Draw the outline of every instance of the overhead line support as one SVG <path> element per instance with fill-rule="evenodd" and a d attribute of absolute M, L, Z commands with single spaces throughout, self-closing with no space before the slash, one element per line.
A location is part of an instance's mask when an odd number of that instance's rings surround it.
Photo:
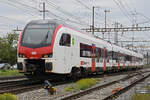
<path fill-rule="evenodd" d="M 87 32 L 92 32 L 94 29 L 94 32 L 117 32 L 115 31 L 120 32 L 134 31 L 150 31 L 150 27 L 122 27 L 124 28 L 120 27 L 122 28 L 98 28 L 90 29 L 92 28 L 81 29 L 84 30 Z"/>
<path fill-rule="evenodd" d="M 45 2 L 43 2 L 43 10 L 40 10 L 40 12 L 43 12 L 43 20 L 45 20 L 45 13 L 49 11 L 45 9 Z"/>

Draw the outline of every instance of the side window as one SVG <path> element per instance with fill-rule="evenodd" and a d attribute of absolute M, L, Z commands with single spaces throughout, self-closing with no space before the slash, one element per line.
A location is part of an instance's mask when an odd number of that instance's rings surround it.
<path fill-rule="evenodd" d="M 112 59 L 117 61 L 116 62 L 118 61 L 118 53 L 114 51 L 113 50 L 113 54 L 111 55 L 113 55 Z"/>
<path fill-rule="evenodd" d="M 97 62 L 100 62 L 101 54 L 102 56 L 101 49 L 96 47 L 96 54 Z"/>
<path fill-rule="evenodd" d="M 91 58 L 92 56 L 92 46 L 86 44 L 80 43 L 80 57 Z"/>
<path fill-rule="evenodd" d="M 70 34 L 63 33 L 59 42 L 59 45 L 62 46 L 70 46 L 71 44 L 71 38 Z"/>

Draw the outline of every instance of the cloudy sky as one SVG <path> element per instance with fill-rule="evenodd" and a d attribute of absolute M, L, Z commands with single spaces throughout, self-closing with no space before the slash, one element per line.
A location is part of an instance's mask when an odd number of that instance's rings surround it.
<path fill-rule="evenodd" d="M 91 22 L 92 16 L 92 7 L 95 6 L 95 26 L 98 27 L 104 27 L 104 10 L 108 10 L 111 11 L 107 13 L 107 27 L 114 27 L 114 22 L 118 22 L 124 26 L 131 26 L 135 23 L 140 25 L 138 26 L 150 26 L 150 15 L 149 11 L 150 7 L 150 0 L 0 0 L 0 36 L 4 36 L 7 32 L 11 32 L 12 30 L 16 29 L 17 25 L 20 29 L 23 29 L 26 24 L 27 23 L 31 20 L 38 19 L 42 19 L 42 13 L 38 11 L 43 9 L 42 8 L 42 2 L 46 2 L 46 8 L 48 11 L 46 14 L 46 18 L 49 19 L 59 19 L 64 21 L 71 25 L 72 25 L 79 28 L 79 29 L 84 28 L 88 28 L 92 21 Z M 148 32 L 130 32 L 126 33 L 122 33 L 124 34 L 119 33 L 119 39 L 122 40 L 130 40 L 134 36 L 135 40 L 148 40 L 150 36 Z M 101 33 L 97 33 L 95 34 L 101 36 Z M 113 38 L 113 32 L 110 37 Z M 105 35 L 106 39 L 108 36 L 106 33 Z M 147 46 L 147 43 L 143 43 L 146 44 Z"/>

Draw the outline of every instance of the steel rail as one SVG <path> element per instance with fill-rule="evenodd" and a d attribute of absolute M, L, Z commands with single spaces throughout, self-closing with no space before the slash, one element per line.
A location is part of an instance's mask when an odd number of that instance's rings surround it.
<path fill-rule="evenodd" d="M 0 77 L 0 80 L 10 80 L 17 79 L 28 78 L 25 76 L 11 76 L 9 77 Z"/>
<path fill-rule="evenodd" d="M 80 98 L 80 97 L 91 93 L 91 92 L 99 90 L 107 87 L 119 82 L 122 81 L 129 79 L 137 75 L 139 75 L 139 73 L 135 73 L 131 76 L 127 76 L 121 79 L 116 80 L 108 83 L 106 83 L 102 85 L 91 88 L 88 89 L 83 91 L 72 94 L 69 95 L 62 98 L 60 99 L 63 100 L 70 100 Z"/>
<path fill-rule="evenodd" d="M 144 80 L 150 76 L 150 74 L 147 75 L 135 81 L 131 84 L 118 91 L 113 94 L 110 95 L 103 99 L 104 100 L 112 100 L 112 99 L 117 97 L 123 93 L 124 93 L 130 89 L 138 83 Z"/>
<path fill-rule="evenodd" d="M 26 85 L 14 86 L 14 88 L 10 88 L 6 90 L 2 90 L 2 92 L 0 89 L 0 94 L 7 93 L 19 94 L 24 92 L 31 91 L 33 90 L 42 88 L 44 86 L 43 82 L 39 83 L 35 84 L 37 83 L 31 84 Z M 51 85 L 52 83 L 54 87 L 55 86 L 68 83 L 73 82 L 71 80 L 67 80 L 62 82 L 57 81 L 53 81 L 53 83 L 51 79 Z"/>

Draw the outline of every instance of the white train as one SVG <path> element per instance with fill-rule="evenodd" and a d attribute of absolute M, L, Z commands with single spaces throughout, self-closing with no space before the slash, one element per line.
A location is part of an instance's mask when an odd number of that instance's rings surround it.
<path fill-rule="evenodd" d="M 36 20 L 29 22 L 26 26 L 20 37 L 18 51 L 18 68 L 20 72 L 41 72 L 63 74 L 67 74 L 72 73 L 70 74 L 76 75 L 88 73 L 95 73 L 107 71 L 116 71 L 125 69 L 140 68 L 142 67 L 143 63 L 143 55 L 129 50 L 115 45 L 97 38 L 93 36 L 86 33 L 81 32 L 75 29 L 56 20 Z"/>

